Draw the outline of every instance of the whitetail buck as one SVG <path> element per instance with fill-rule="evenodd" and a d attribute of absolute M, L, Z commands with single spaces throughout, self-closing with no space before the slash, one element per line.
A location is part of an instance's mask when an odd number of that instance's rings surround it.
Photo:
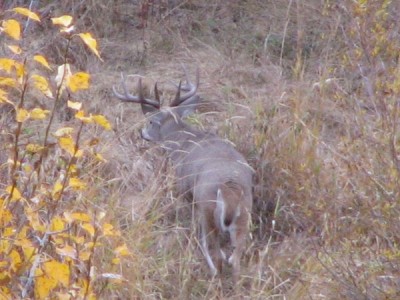
<path fill-rule="evenodd" d="M 158 89 L 156 84 L 154 90 L 154 99 L 144 98 L 141 79 L 138 80 L 137 95 L 133 95 L 128 92 L 126 85 L 126 79 L 122 75 L 121 92 L 114 85 L 113 89 L 114 95 L 122 101 L 140 103 L 143 112 L 148 118 L 148 123 L 141 131 L 142 138 L 149 141 L 162 143 L 168 154 L 175 169 L 179 194 L 188 194 L 192 197 L 199 215 L 201 230 L 201 248 L 213 275 L 220 273 L 224 262 L 231 264 L 233 268 L 233 279 L 236 283 L 240 274 L 240 259 L 245 249 L 252 206 L 252 170 L 242 155 L 228 142 L 213 134 L 201 131 L 192 127 L 181 119 L 195 110 L 200 98 L 196 94 L 199 82 L 199 71 L 197 70 L 195 85 L 190 82 L 185 68 L 186 85 L 179 84 L 176 96 L 169 108 L 161 109 Z"/>

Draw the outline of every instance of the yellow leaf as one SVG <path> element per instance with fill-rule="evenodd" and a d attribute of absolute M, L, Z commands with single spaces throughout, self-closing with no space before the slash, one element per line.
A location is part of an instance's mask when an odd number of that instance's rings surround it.
<path fill-rule="evenodd" d="M 70 178 L 69 182 L 69 186 L 75 190 L 82 190 L 86 188 L 86 184 L 78 178 Z"/>
<path fill-rule="evenodd" d="M 9 251 L 10 249 L 10 241 L 5 239 L 0 239 L 0 253 L 5 253 Z"/>
<path fill-rule="evenodd" d="M 16 40 L 19 40 L 20 38 L 21 30 L 19 22 L 13 19 L 9 19 L 2 22 L 3 31 L 12 38 Z"/>
<path fill-rule="evenodd" d="M 107 162 L 107 160 L 101 155 L 103 154 L 97 153 L 96 152 L 95 157 L 96 159 L 101 162 Z"/>
<path fill-rule="evenodd" d="M 82 122 L 87 123 L 92 123 L 93 121 L 93 120 L 91 116 L 87 117 L 84 116 L 84 111 L 81 110 L 79 111 L 75 114 L 75 118 L 82 121 Z"/>
<path fill-rule="evenodd" d="M 90 33 L 81 33 L 79 35 L 83 41 L 96 56 L 101 60 L 102 60 L 97 49 L 97 42 L 92 36 Z"/>
<path fill-rule="evenodd" d="M 0 89 L 0 103 L 4 103 L 9 102 L 8 98 L 7 97 L 7 93 L 3 90 Z"/>
<path fill-rule="evenodd" d="M 0 103 L 8 103 L 14 105 L 11 101 L 8 100 L 7 96 L 7 92 L 3 91 L 5 90 L 0 89 Z"/>
<path fill-rule="evenodd" d="M 37 277 L 45 275 L 44 274 L 44 273 L 41 268 L 37 268 L 36 270 L 35 268 L 35 276 Z"/>
<path fill-rule="evenodd" d="M 57 130 L 57 131 L 53 133 L 53 136 L 58 137 L 60 137 L 72 134 L 74 130 L 72 127 L 64 127 Z"/>
<path fill-rule="evenodd" d="M 75 157 L 79 158 L 82 157 L 84 152 L 83 151 L 79 149 L 80 150 L 77 150 L 76 154 L 75 152 Z"/>
<path fill-rule="evenodd" d="M 54 260 L 52 260 L 44 263 L 43 264 L 43 270 L 48 277 L 53 279 L 58 283 L 56 284 L 60 283 L 65 287 L 69 287 L 70 270 L 68 265 Z"/>
<path fill-rule="evenodd" d="M 29 112 L 26 110 L 22 108 L 18 108 L 20 109 L 17 109 L 16 120 L 18 122 L 23 122 L 27 120 L 28 118 L 29 120 Z"/>
<path fill-rule="evenodd" d="M 19 7 L 12 9 L 17 13 L 23 15 L 35 21 L 41 22 L 39 16 L 35 13 L 31 11 L 28 9 L 20 7 Z"/>
<path fill-rule="evenodd" d="M 15 79 L 7 77 L 0 77 L 0 86 L 7 86 L 14 87 L 16 86 L 16 82 Z"/>
<path fill-rule="evenodd" d="M 85 248 L 89 250 L 89 251 L 93 251 L 94 247 L 97 246 L 97 247 L 101 246 L 101 243 L 88 242 L 86 243 L 85 244 Z"/>
<path fill-rule="evenodd" d="M 82 103 L 80 102 L 75 102 L 68 100 L 67 102 L 67 106 L 72 109 L 76 110 L 80 110 L 82 106 Z"/>
<path fill-rule="evenodd" d="M 16 64 L 15 60 L 6 58 L 0 58 L 0 70 L 4 70 L 9 73 L 10 73 L 12 69 Z"/>
<path fill-rule="evenodd" d="M 117 257 L 112 259 L 112 264 L 116 265 L 121 263 L 121 259 Z"/>
<path fill-rule="evenodd" d="M 105 116 L 101 115 L 93 115 L 92 118 L 96 124 L 100 125 L 101 126 L 105 129 L 107 130 L 111 130 L 111 125 L 108 120 L 107 120 Z"/>
<path fill-rule="evenodd" d="M 52 192 L 53 197 L 54 196 L 60 192 L 62 190 L 63 186 L 60 181 L 57 181 L 54 185 Z"/>
<path fill-rule="evenodd" d="M 74 155 L 75 151 L 75 144 L 71 137 L 65 136 L 67 137 L 63 137 L 59 138 L 59 143 L 60 147 L 69 153 L 69 154 Z"/>
<path fill-rule="evenodd" d="M 33 119 L 37 120 L 40 119 L 45 119 L 50 112 L 49 110 L 43 110 L 39 108 L 34 108 L 30 113 L 30 118 Z"/>
<path fill-rule="evenodd" d="M 11 293 L 9 288 L 5 286 L 0 286 L 0 300 L 7 300 L 12 298 Z M 3 281 L 6 277 L 2 275 L 6 275 L 6 272 L 0 272 L 0 280 Z"/>
<path fill-rule="evenodd" d="M 104 235 L 108 235 L 111 236 L 115 235 L 114 231 L 114 227 L 113 225 L 109 223 L 105 223 L 103 226 L 103 231 Z"/>
<path fill-rule="evenodd" d="M 34 81 L 34 84 L 36 88 L 37 88 L 41 91 L 47 90 L 49 86 L 47 79 L 40 75 L 35 74 L 31 76 Z"/>
<path fill-rule="evenodd" d="M 79 259 L 83 261 L 85 261 L 89 260 L 89 259 L 91 256 L 92 252 L 90 251 L 80 251 L 79 255 Z"/>
<path fill-rule="evenodd" d="M 35 289 L 34 287 L 35 294 L 35 299 L 46 299 L 49 295 L 52 290 L 57 286 L 57 281 L 54 279 L 47 276 L 40 276 L 35 278 Z"/>
<path fill-rule="evenodd" d="M 26 225 L 24 225 L 20 230 L 19 228 L 19 232 L 17 236 L 18 239 L 25 239 L 28 234 L 28 230 L 30 233 L 30 228 Z"/>
<path fill-rule="evenodd" d="M 16 73 L 16 74 L 19 80 L 19 83 L 22 84 L 22 80 L 25 73 L 25 69 L 23 64 L 17 62 L 16 61 L 14 65 Z"/>
<path fill-rule="evenodd" d="M 43 150 L 44 148 L 43 146 L 38 144 L 31 143 L 27 145 L 26 146 L 26 151 L 32 154 L 37 153 Z"/>
<path fill-rule="evenodd" d="M 14 229 L 11 227 L 7 227 L 4 229 L 3 230 L 2 236 L 5 237 L 9 237 L 14 236 Z"/>
<path fill-rule="evenodd" d="M 73 74 L 69 79 L 68 83 L 68 87 L 70 88 L 72 92 L 75 92 L 79 90 L 87 89 L 89 88 L 89 84 L 90 76 L 88 73 L 80 72 Z"/>
<path fill-rule="evenodd" d="M 52 219 L 51 223 L 50 228 L 51 231 L 56 232 L 63 231 L 65 226 L 65 222 L 60 216 L 56 216 Z"/>
<path fill-rule="evenodd" d="M 73 236 L 69 235 L 68 238 L 72 238 L 70 239 L 77 244 L 84 244 L 85 242 L 85 238 L 82 236 Z"/>
<path fill-rule="evenodd" d="M 8 254 L 8 257 L 11 261 L 11 269 L 14 271 L 16 271 L 19 267 L 22 261 L 19 253 L 14 249 Z"/>
<path fill-rule="evenodd" d="M 46 68 L 50 70 L 52 70 L 52 69 L 46 59 L 46 58 L 41 55 L 35 55 L 33 58 L 35 61 L 39 63 Z"/>
<path fill-rule="evenodd" d="M 14 189 L 12 189 L 12 186 L 8 186 L 6 189 L 6 190 L 10 195 L 12 190 L 12 193 L 11 200 L 14 201 L 21 199 L 22 197 L 20 191 L 16 188 L 18 187 L 14 187 Z"/>
<path fill-rule="evenodd" d="M 32 170 L 32 165 L 28 164 L 24 164 L 23 166 L 23 170 L 27 173 L 30 173 Z M 32 197 L 31 201 L 33 199 Z"/>
<path fill-rule="evenodd" d="M 0 228 L 4 228 L 12 219 L 13 216 L 9 210 L 4 208 L 0 210 Z"/>
<path fill-rule="evenodd" d="M 31 241 L 25 238 L 25 239 L 17 241 L 15 244 L 19 246 L 21 246 L 24 256 L 24 259 L 25 263 L 28 262 L 32 262 L 34 259 L 36 248 Z"/>
<path fill-rule="evenodd" d="M 124 244 L 120 246 L 115 249 L 114 252 L 117 256 L 121 257 L 122 256 L 127 256 L 131 254 L 129 250 L 126 245 L 127 244 Z"/>
<path fill-rule="evenodd" d="M 35 230 L 42 232 L 44 232 L 46 229 L 40 220 L 38 213 L 38 211 L 33 209 L 29 207 L 26 207 L 25 210 L 25 214 L 30 223 L 30 227 L 31 227 Z"/>
<path fill-rule="evenodd" d="M 27 261 L 31 261 L 34 255 L 34 253 L 36 250 L 36 249 L 33 244 L 29 239 L 25 238 L 20 238 L 14 241 L 14 245 L 19 246 L 21 247 L 24 254 L 25 262 Z"/>
<path fill-rule="evenodd" d="M 93 226 L 89 223 L 84 223 L 80 226 L 84 229 L 93 237 L 95 233 L 95 230 Z"/>
<path fill-rule="evenodd" d="M 72 219 L 78 221 L 86 222 L 90 222 L 91 221 L 91 217 L 88 215 L 84 213 L 72 213 L 71 216 Z"/>
<path fill-rule="evenodd" d="M 19 46 L 15 45 L 7 45 L 7 46 L 13 53 L 18 55 L 22 53 L 22 49 Z"/>
<path fill-rule="evenodd" d="M 53 95 L 50 89 L 49 90 L 49 85 L 47 79 L 42 76 L 35 74 L 31 76 L 34 81 L 34 86 L 45 95 L 50 98 L 53 98 Z"/>
<path fill-rule="evenodd" d="M 66 27 L 70 26 L 72 22 L 73 18 L 71 16 L 67 15 L 63 15 L 63 16 L 55 18 L 51 18 L 53 24 L 56 25 L 60 25 Z"/>
<path fill-rule="evenodd" d="M 78 173 L 78 169 L 76 165 L 75 164 L 71 164 L 70 167 L 70 172 L 71 176 L 73 176 L 77 174 Z"/>

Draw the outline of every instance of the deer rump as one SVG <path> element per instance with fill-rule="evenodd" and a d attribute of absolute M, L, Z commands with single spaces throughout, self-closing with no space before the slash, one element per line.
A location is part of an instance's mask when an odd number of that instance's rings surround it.
<path fill-rule="evenodd" d="M 178 156 L 171 153 L 172 162 L 175 168 L 178 192 L 191 198 L 196 206 L 200 221 L 201 239 L 202 250 L 213 275 L 221 272 L 224 261 L 233 266 L 234 281 L 238 279 L 240 266 L 240 259 L 245 247 L 248 230 L 249 217 L 252 207 L 252 171 L 245 159 L 232 145 L 215 136 L 199 134 L 198 138 L 191 138 L 181 143 Z"/>

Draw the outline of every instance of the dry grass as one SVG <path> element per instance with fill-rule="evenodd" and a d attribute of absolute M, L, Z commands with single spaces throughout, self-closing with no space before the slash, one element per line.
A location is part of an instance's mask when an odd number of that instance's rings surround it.
<path fill-rule="evenodd" d="M 138 107 L 119 103 L 111 96 L 111 85 L 119 80 L 119 72 L 139 73 L 161 82 L 166 90 L 171 90 L 166 80 L 180 78 L 179 64 L 184 63 L 193 69 L 197 66 L 201 69 L 200 93 L 211 105 L 190 121 L 232 140 L 256 170 L 252 235 L 243 262 L 243 275 L 238 297 L 244 299 L 397 299 L 400 291 L 400 213 L 398 104 L 400 73 L 397 67 L 400 7 L 393 3 L 385 7 L 378 1 L 366 1 L 365 7 L 353 1 L 341 1 L 330 5 L 315 1 L 212 1 L 153 1 L 152 10 L 146 15 L 140 5 L 127 1 L 104 1 L 67 2 L 52 1 L 60 5 L 49 15 L 70 14 L 79 19 L 78 25 L 90 31 L 98 38 L 104 63 L 97 62 L 77 49 L 70 56 L 75 69 L 85 69 L 93 74 L 93 89 L 82 98 L 90 111 L 106 115 L 113 123 L 113 133 L 101 133 L 104 141 L 103 154 L 109 163 L 87 173 L 100 179 L 92 194 L 99 195 L 90 204 L 106 208 L 114 224 L 119 224 L 128 245 L 133 254 L 120 271 L 126 280 L 121 284 L 104 284 L 101 298 L 136 299 L 223 299 L 233 296 L 230 277 L 224 276 L 222 281 L 211 279 L 199 249 L 191 203 L 175 198 L 173 177 L 161 149 L 141 140 L 138 131 L 144 121 Z M 2 114 L 0 126 L 2 140 L 12 131 L 12 123 L 6 114 Z M 38 41 L 31 51 L 42 49 L 51 60 L 58 44 L 41 48 L 47 41 Z M 5 169 L 0 167 L 0 188 L 6 185 Z M 1 164 L 7 159 L 0 151 Z"/>

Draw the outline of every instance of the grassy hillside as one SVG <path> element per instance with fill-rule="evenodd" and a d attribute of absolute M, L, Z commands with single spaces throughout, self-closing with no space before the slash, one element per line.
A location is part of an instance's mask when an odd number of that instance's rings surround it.
<path fill-rule="evenodd" d="M 41 17 L 40 23 L 12 12 L 22 1 L 0 1 L 0 20 L 17 19 L 21 24 L 22 39 L 16 40 L 1 32 L 0 58 L 13 58 L 26 69 L 25 80 L 38 72 L 49 80 L 49 89 L 60 97 L 48 98 L 34 79 L 9 84 L 4 78 L 9 76 L 4 61 L 0 65 L 0 91 L 6 91 L 9 103 L 0 100 L 0 231 L 0 298 L 41 298 L 41 282 L 32 275 L 56 282 L 48 290 L 53 298 L 146 299 L 228 299 L 234 296 L 242 299 L 400 299 L 400 146 L 399 120 L 400 70 L 398 66 L 400 43 L 400 5 L 395 1 L 371 0 L 309 1 L 218 0 L 88 1 L 32 1 L 32 10 Z M 231 278 L 225 273 L 220 280 L 211 280 L 206 263 L 201 253 L 191 203 L 175 197 L 173 173 L 161 149 L 141 139 L 138 132 L 145 120 L 138 106 L 120 102 L 112 96 L 112 86 L 119 83 L 121 72 L 146 76 L 150 83 L 159 82 L 165 105 L 173 96 L 175 82 L 182 78 L 182 62 L 194 75 L 196 67 L 200 69 L 200 95 L 207 104 L 188 122 L 233 141 L 255 170 L 254 205 L 248 250 L 242 260 L 243 270 L 239 290 L 233 291 Z M 68 62 L 73 72 L 90 73 L 90 89 L 57 93 L 57 67 Z M 52 24 L 51 18 L 72 15 L 76 33 L 89 32 L 97 40 L 101 61 L 79 37 L 72 38 Z M 46 118 L 24 120 L 20 108 L 50 110 Z M 68 279 L 53 278 L 49 262 L 56 261 L 67 269 Z M 67 107 L 67 100 L 82 103 L 87 119 L 74 117 L 75 110 Z M 37 53 L 45 57 L 51 66 L 50 71 L 32 59 Z M 99 119 L 91 119 L 90 115 L 107 117 L 112 129 Z M 16 44 L 22 48 L 22 54 L 16 54 L 7 46 Z M 59 128 L 72 128 L 72 133 L 56 135 Z M 71 138 L 71 146 L 63 144 L 61 137 Z M 28 144 L 45 145 L 34 152 Z"/>

